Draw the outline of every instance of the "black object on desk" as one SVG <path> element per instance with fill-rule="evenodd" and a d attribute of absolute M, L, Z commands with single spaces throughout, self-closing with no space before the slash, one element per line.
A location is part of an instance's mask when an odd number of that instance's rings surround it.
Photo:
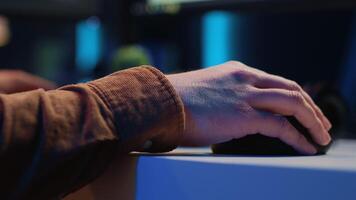
<path fill-rule="evenodd" d="M 212 152 L 218 154 L 233 154 L 256 155 L 300 155 L 300 153 L 295 150 L 290 146 L 278 139 L 269 137 L 259 134 L 245 136 L 245 137 L 218 144 L 212 145 Z M 309 92 L 316 103 L 331 122 L 333 126 L 329 132 L 333 140 L 337 139 L 340 135 L 341 130 L 344 122 L 347 110 L 345 104 L 340 96 L 335 90 L 332 90 L 330 86 L 326 86 L 318 85 L 317 89 L 313 90 Z M 314 142 L 308 130 L 304 127 L 293 117 L 288 116 L 287 119 L 299 132 L 303 134 L 310 143 L 315 146 L 317 150 L 317 154 L 326 154 L 326 153 L 331 145 L 331 143 L 325 146 L 322 146 Z"/>

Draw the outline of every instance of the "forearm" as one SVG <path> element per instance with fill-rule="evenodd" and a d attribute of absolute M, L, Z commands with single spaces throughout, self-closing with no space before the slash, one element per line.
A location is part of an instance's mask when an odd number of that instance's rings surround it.
<path fill-rule="evenodd" d="M 85 84 L 67 86 L 56 90 L 46 92 L 42 90 L 0 96 L 1 110 L 1 138 L 0 171 L 2 179 L 1 197 L 6 197 L 11 194 L 13 198 L 25 198 L 46 199 L 61 196 L 82 186 L 100 174 L 110 162 L 114 154 L 132 151 L 167 151 L 173 149 L 177 145 L 180 132 L 184 125 L 183 109 L 180 100 L 168 82 L 160 72 L 151 68 L 134 68 Z M 151 147 L 144 149 L 144 144 L 148 141 L 152 142 Z"/>

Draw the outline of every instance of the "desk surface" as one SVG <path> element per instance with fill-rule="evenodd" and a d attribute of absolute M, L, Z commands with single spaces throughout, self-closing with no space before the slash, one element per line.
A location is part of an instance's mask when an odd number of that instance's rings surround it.
<path fill-rule="evenodd" d="M 136 199 L 142 200 L 151 199 L 246 199 L 319 199 L 325 200 L 334 199 L 356 199 L 356 141 L 346 140 L 338 140 L 326 155 L 316 156 L 240 156 L 212 155 L 209 148 L 197 149 L 178 149 L 170 153 L 161 155 L 140 155 L 138 160 L 136 184 Z"/>
<path fill-rule="evenodd" d="M 239 199 L 258 200 L 262 199 L 273 200 L 336 200 L 356 200 L 356 140 L 339 140 L 332 147 L 327 155 L 315 156 L 300 156 L 296 157 L 284 156 L 237 156 L 213 155 L 209 148 L 182 148 L 166 154 L 141 154 L 125 157 L 119 157 L 105 174 L 90 185 L 65 200 L 114 200 L 118 199 L 135 200 L 197 200 L 222 200 Z"/>
<path fill-rule="evenodd" d="M 310 156 L 249 156 L 237 155 L 233 156 L 227 155 L 214 155 L 209 148 L 179 148 L 169 153 L 151 156 L 141 156 L 141 159 L 165 159 L 174 161 L 191 162 L 210 164 L 237 165 L 245 165 L 277 167 L 298 168 L 306 168 L 320 170 L 335 170 L 356 172 L 356 140 L 340 140 L 335 142 L 335 143 L 327 154 L 328 155 Z"/>

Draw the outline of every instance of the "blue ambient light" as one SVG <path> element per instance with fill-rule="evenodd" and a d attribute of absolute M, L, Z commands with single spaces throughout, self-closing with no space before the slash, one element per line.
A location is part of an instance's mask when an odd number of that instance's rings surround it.
<path fill-rule="evenodd" d="M 213 11 L 204 15 L 202 21 L 202 66 L 206 67 L 222 63 L 232 59 L 233 45 L 231 40 L 234 36 L 233 35 L 234 20 L 235 16 L 231 13 L 222 11 Z"/>
<path fill-rule="evenodd" d="M 100 58 L 101 50 L 101 27 L 99 19 L 96 17 L 92 17 L 88 19 L 79 23 L 76 28 L 76 65 L 80 71 L 89 72 L 94 69 Z"/>

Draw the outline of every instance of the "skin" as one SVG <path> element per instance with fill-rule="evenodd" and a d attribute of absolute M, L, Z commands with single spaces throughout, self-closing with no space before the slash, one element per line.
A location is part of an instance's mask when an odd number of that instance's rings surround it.
<path fill-rule="evenodd" d="M 271 137 L 278 138 L 303 154 L 316 154 L 316 149 L 306 139 L 303 135 L 296 130 L 287 120 L 284 116 L 294 116 L 304 126 L 308 129 L 315 141 L 321 145 L 327 145 L 331 140 L 328 130 L 331 128 L 331 124 L 311 98 L 296 82 L 249 67 L 239 62 L 231 61 L 226 63 L 208 68 L 179 74 L 167 75 L 167 77 L 181 97 L 184 105 L 186 116 L 186 128 L 180 142 L 181 146 L 200 146 L 209 145 L 243 137 L 247 135 L 259 133 Z"/>
<path fill-rule="evenodd" d="M 180 145 L 185 146 L 204 146 L 227 141 L 236 138 L 240 138 L 250 134 L 260 133 L 272 137 L 278 138 L 290 145 L 298 151 L 305 154 L 316 154 L 316 149 L 282 116 L 294 116 L 307 128 L 316 142 L 322 145 L 328 144 L 331 140 L 328 131 L 331 127 L 330 123 L 310 97 L 296 82 L 252 68 L 236 61 L 232 61 L 205 69 L 170 75 L 166 75 L 182 99 L 186 115 L 186 128 L 181 138 Z M 8 94 L 42 88 L 46 90 L 55 89 L 55 84 L 25 72 L 16 70 L 0 70 L 0 93 Z"/>
<path fill-rule="evenodd" d="M 53 83 L 47 80 L 41 78 L 19 70 L 0 70 L 0 93 L 10 94 L 13 93 L 28 91 L 41 88 L 46 90 L 55 89 L 56 85 Z"/>

